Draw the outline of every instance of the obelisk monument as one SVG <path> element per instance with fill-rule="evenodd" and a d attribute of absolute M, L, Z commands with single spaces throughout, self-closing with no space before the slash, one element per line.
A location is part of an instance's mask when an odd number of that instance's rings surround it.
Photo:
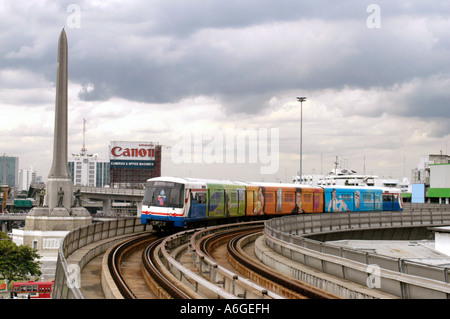
<path fill-rule="evenodd" d="M 65 30 L 63 29 L 60 34 L 58 43 L 56 89 L 54 132 L 53 155 L 53 160 L 46 185 L 46 190 L 44 206 L 38 206 L 33 208 L 27 216 L 35 218 L 40 217 L 51 216 L 56 223 L 39 221 L 40 226 L 30 221 L 29 225 L 31 229 L 40 228 L 45 228 L 45 230 L 69 230 L 79 226 L 85 222 L 74 219 L 74 217 L 84 217 L 88 218 L 87 223 L 91 223 L 91 216 L 85 207 L 73 207 L 74 198 L 73 189 L 73 185 L 68 166 L 68 44 Z M 54 217 L 62 217 L 57 219 Z"/>
<path fill-rule="evenodd" d="M 92 218 L 89 212 L 85 207 L 73 206 L 73 184 L 68 167 L 68 47 L 66 34 L 64 28 L 59 36 L 58 47 L 56 88 L 55 117 L 53 152 L 53 161 L 46 185 L 46 191 L 44 205 L 33 207 L 26 217 L 24 229 L 13 229 L 13 241 L 19 245 L 24 244 L 38 249 L 38 253 L 45 258 L 47 263 L 46 268 L 49 273 L 47 278 L 54 278 L 54 270 L 56 263 L 58 250 L 65 236 L 72 230 L 78 227 L 86 226 L 92 224 Z"/>
<path fill-rule="evenodd" d="M 68 167 L 68 47 L 66 34 L 64 28 L 60 35 L 58 43 L 57 71 L 56 88 L 55 117 L 53 155 L 53 162 L 48 177 L 46 195 L 47 193 L 47 205 L 49 208 L 50 215 L 65 215 L 69 216 L 69 212 L 73 202 L 73 186 Z"/>

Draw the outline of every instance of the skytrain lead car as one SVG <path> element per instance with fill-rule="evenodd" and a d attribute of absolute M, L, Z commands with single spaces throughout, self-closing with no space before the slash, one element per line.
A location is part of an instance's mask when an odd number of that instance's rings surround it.
<path fill-rule="evenodd" d="M 399 190 L 384 188 L 335 186 L 325 187 L 314 187 L 296 184 L 238 182 L 188 178 L 158 177 L 147 180 L 142 208 L 141 223 L 151 224 L 157 228 L 198 226 L 204 224 L 231 222 L 235 220 L 247 220 L 292 214 L 311 213 L 337 212 L 386 211 L 403 210 L 403 204 L 401 194 Z"/>

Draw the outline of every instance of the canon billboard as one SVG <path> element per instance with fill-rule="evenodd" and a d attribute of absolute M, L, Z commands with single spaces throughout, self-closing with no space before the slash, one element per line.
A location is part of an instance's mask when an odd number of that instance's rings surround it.
<path fill-rule="evenodd" d="M 151 142 L 139 142 L 117 141 L 112 141 L 110 147 L 110 167 L 131 168 L 144 168 L 153 169 L 155 166 L 155 152 L 156 144 Z"/>

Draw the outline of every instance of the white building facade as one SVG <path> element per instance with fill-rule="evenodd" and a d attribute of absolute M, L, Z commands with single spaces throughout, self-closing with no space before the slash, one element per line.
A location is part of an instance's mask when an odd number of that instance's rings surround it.
<path fill-rule="evenodd" d="M 82 153 L 80 154 L 73 154 L 73 156 L 68 162 L 69 170 L 71 174 L 74 185 L 75 186 L 103 187 L 109 184 L 109 169 L 110 165 L 109 160 L 100 159 L 97 154 L 90 154 Z"/>
<path fill-rule="evenodd" d="M 31 169 L 20 169 L 19 172 L 18 185 L 18 189 L 21 191 L 26 190 L 27 192 L 31 184 L 36 182 L 36 173 L 33 169 L 33 167 L 29 168 Z"/>

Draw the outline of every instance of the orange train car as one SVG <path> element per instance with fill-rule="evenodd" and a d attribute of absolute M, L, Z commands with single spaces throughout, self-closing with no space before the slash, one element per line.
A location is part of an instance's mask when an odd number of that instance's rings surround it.
<path fill-rule="evenodd" d="M 281 215 L 307 213 L 319 213 L 323 211 L 323 188 L 318 188 L 298 185 L 294 187 L 292 184 L 276 184 L 262 183 L 257 185 L 247 185 L 246 192 L 247 203 L 246 212 L 246 216 L 252 216 L 265 214 L 268 215 Z"/>

